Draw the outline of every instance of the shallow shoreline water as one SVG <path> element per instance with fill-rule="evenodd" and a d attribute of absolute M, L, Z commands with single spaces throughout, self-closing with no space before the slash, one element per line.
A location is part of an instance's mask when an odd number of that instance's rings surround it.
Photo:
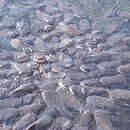
<path fill-rule="evenodd" d="M 44 0 L 1 0 L 0 3 L 0 130 L 129 130 L 130 125 L 129 121 L 130 117 L 130 84 L 130 15 L 130 0 Z"/>

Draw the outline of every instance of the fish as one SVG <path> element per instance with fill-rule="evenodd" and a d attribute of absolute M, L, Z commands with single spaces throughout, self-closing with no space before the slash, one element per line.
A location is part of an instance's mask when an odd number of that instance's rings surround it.
<path fill-rule="evenodd" d="M 112 18 L 118 16 L 119 16 L 120 7 L 117 5 L 111 8 L 105 13 L 104 17 L 107 18 Z"/>

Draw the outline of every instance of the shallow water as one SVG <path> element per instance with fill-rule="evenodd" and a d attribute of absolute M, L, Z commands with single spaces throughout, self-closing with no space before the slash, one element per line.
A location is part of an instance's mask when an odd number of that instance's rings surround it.
<path fill-rule="evenodd" d="M 130 53 L 130 0 L 1 0 L 0 3 L 0 130 L 4 129 L 11 130 L 95 130 L 129 130 L 130 125 L 129 121 L 130 107 Z"/>

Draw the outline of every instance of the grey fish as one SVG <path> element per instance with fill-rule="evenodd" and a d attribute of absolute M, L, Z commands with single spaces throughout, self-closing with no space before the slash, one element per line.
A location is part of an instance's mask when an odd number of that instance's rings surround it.
<path fill-rule="evenodd" d="M 106 12 L 104 16 L 106 18 L 111 18 L 115 17 L 119 15 L 120 7 L 116 5 L 116 6 L 113 7 Z"/>
<path fill-rule="evenodd" d="M 97 125 L 99 125 L 101 129 L 108 130 L 114 130 L 114 128 L 111 122 L 110 121 L 108 113 L 107 113 L 104 111 L 96 111 L 94 114 L 94 115 Z"/>

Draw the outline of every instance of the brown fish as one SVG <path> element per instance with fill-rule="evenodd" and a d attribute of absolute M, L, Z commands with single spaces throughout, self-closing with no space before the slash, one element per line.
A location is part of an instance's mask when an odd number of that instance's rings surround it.
<path fill-rule="evenodd" d="M 62 31 L 67 33 L 71 35 L 80 35 L 80 32 L 71 27 L 70 27 L 62 22 L 60 24 L 59 22 L 58 29 L 62 30 Z"/>

